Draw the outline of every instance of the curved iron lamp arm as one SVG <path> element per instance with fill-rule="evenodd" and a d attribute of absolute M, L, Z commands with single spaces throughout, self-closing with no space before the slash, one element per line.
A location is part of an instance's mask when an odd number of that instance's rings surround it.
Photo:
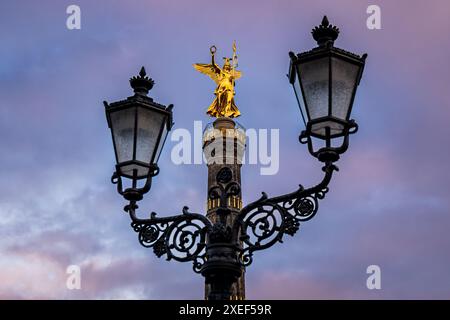
<path fill-rule="evenodd" d="M 241 264 L 248 267 L 252 262 L 253 252 L 271 247 L 277 242 L 281 242 L 285 233 L 292 236 L 296 233 L 299 228 L 301 222 L 307 221 L 314 217 L 318 210 L 318 200 L 323 199 L 328 191 L 328 185 L 332 177 L 334 171 L 339 169 L 331 162 L 327 162 L 322 169 L 325 173 L 323 180 L 315 186 L 305 190 L 301 184 L 297 191 L 285 195 L 269 198 L 264 191 L 261 198 L 249 204 L 242 209 L 238 215 L 233 227 L 233 239 L 232 241 L 236 243 L 240 241 L 244 242 L 244 247 L 239 256 Z"/>
<path fill-rule="evenodd" d="M 132 221 L 131 225 L 135 232 L 138 232 L 138 238 L 141 245 L 148 248 L 152 247 L 155 254 L 159 257 L 166 255 L 168 260 L 175 260 L 181 262 L 193 261 L 193 269 L 196 273 L 200 273 L 201 269 L 205 262 L 206 246 L 206 236 L 212 228 L 211 222 L 203 215 L 189 212 L 188 207 L 184 207 L 181 215 L 158 218 L 153 211 L 149 219 L 141 219 L 136 216 L 136 210 L 138 207 L 135 201 L 130 201 L 129 205 L 125 206 L 124 210 L 128 212 Z"/>

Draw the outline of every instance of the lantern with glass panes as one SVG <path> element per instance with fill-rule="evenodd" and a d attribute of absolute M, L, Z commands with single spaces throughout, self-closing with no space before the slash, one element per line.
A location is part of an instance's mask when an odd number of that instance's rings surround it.
<path fill-rule="evenodd" d="M 159 171 L 157 163 L 167 135 L 172 126 L 172 111 L 173 105 L 165 106 L 155 102 L 147 95 L 154 85 L 154 81 L 146 75 L 145 67 L 142 67 L 138 76 L 132 77 L 129 82 L 135 94 L 125 100 L 110 103 L 104 102 L 105 109 L 108 125 L 111 130 L 116 160 L 116 169 L 111 180 L 118 185 L 118 191 L 126 199 L 132 201 L 141 200 L 144 194 L 150 190 L 152 177 L 156 176 Z M 128 179 L 130 186 L 124 189 L 123 179 Z M 143 181 L 143 185 L 139 186 L 139 181 Z"/>
<path fill-rule="evenodd" d="M 362 75 L 367 54 L 360 56 L 338 48 L 334 47 L 334 42 L 338 37 L 339 29 L 329 23 L 325 15 L 320 26 L 315 27 L 312 31 L 313 38 L 317 41 L 318 47 L 299 54 L 289 53 L 291 60 L 289 75 L 289 79 L 294 89 L 304 123 L 306 127 L 299 137 L 301 143 L 308 144 L 308 148 L 311 154 L 324 162 L 333 162 L 338 160 L 340 155 L 348 149 L 348 140 L 349 134 L 355 133 L 358 127 L 355 121 L 350 118 L 354 97 Z M 312 138 L 322 141 L 322 146 L 317 150 Z"/>

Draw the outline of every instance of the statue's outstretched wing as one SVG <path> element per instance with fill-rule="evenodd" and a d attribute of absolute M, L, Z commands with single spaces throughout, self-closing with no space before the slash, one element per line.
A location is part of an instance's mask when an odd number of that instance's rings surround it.
<path fill-rule="evenodd" d="M 193 64 L 194 68 L 198 71 L 208 76 L 217 84 L 219 84 L 219 79 L 216 68 L 214 65 L 210 64 L 206 64 L 196 63 L 197 64 Z"/>
<path fill-rule="evenodd" d="M 236 80 L 242 77 L 242 72 L 237 70 L 234 70 L 233 72 L 233 76 L 235 80 Z"/>

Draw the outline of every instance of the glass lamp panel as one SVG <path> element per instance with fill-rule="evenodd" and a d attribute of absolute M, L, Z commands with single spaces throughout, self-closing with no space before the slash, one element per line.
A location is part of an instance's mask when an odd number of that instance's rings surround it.
<path fill-rule="evenodd" d="M 303 90 L 304 98 L 306 102 L 306 107 L 309 113 L 309 120 L 312 120 L 323 117 L 328 116 L 329 104 L 329 57 L 322 58 L 305 62 L 298 65 L 298 72 Z"/>
<path fill-rule="evenodd" d="M 343 125 L 334 121 L 326 120 L 328 121 L 323 121 L 312 125 L 311 128 L 311 132 L 314 134 L 318 135 L 323 138 L 327 137 L 326 136 L 326 127 L 330 127 L 330 135 L 341 135 L 344 129 Z"/>
<path fill-rule="evenodd" d="M 135 119 L 135 108 L 128 108 L 122 110 L 111 112 L 110 116 L 111 122 L 111 126 L 114 139 L 115 148 L 117 155 L 117 159 L 118 163 L 133 160 L 134 133 Z"/>
<path fill-rule="evenodd" d="M 348 117 L 348 112 L 351 105 L 352 98 L 358 75 L 360 66 L 332 56 L 332 114 L 333 116 L 346 121 Z"/>
<path fill-rule="evenodd" d="M 161 128 L 164 124 L 164 114 L 159 112 L 144 108 L 140 107 L 138 109 L 137 140 L 136 143 L 136 160 L 144 162 L 150 164 L 155 150 L 159 146 L 157 146 L 159 135 Z"/>
<path fill-rule="evenodd" d="M 306 113 L 305 105 L 303 100 L 301 91 L 300 82 L 298 79 L 298 77 L 297 76 L 293 85 L 294 92 L 297 100 L 302 117 L 302 120 L 306 122 L 308 118 L 307 111 Z"/>
<path fill-rule="evenodd" d="M 147 176 L 148 172 L 148 168 L 137 164 L 131 164 L 123 166 L 120 169 L 122 175 L 132 178 L 133 176 L 133 170 L 137 170 L 137 178 L 141 178 Z"/>
<path fill-rule="evenodd" d="M 153 162 L 156 163 L 158 162 L 163 146 L 164 146 L 167 135 L 168 134 L 167 125 L 165 122 L 163 125 L 163 129 L 160 142 L 156 153 L 155 158 Z M 166 121 L 166 117 L 165 120 L 163 121 Z"/>

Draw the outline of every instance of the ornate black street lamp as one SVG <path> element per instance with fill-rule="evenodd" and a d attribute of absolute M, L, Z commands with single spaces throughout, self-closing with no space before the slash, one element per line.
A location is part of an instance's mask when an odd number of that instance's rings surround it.
<path fill-rule="evenodd" d="M 139 241 L 144 247 L 152 247 L 158 258 L 166 254 L 167 260 L 192 261 L 194 271 L 203 275 L 209 287 L 207 298 L 213 300 L 230 300 L 232 286 L 242 274 L 245 267 L 251 264 L 254 252 L 268 248 L 283 240 L 284 233 L 293 236 L 299 228 L 300 223 L 312 219 L 318 210 L 318 201 L 324 198 L 333 173 L 337 168 L 334 164 L 348 147 L 349 135 L 357 131 L 357 125 L 350 117 L 354 98 L 363 70 L 366 54 L 361 57 L 333 46 L 339 31 L 324 18 L 321 25 L 313 29 L 313 36 L 319 46 L 310 51 L 296 55 L 290 52 L 291 61 L 289 79 L 294 88 L 306 127 L 300 136 L 300 142 L 308 144 L 309 152 L 324 164 L 324 176 L 321 182 L 310 188 L 299 187 L 295 192 L 270 198 L 264 191 L 260 198 L 242 208 L 235 203 L 241 192 L 240 179 L 236 178 L 236 168 L 228 165 L 221 165 L 208 170 L 214 173 L 208 194 L 208 204 L 216 204 L 215 212 L 217 218 L 209 219 L 204 215 L 190 212 L 185 206 L 179 216 L 157 217 L 153 211 L 146 220 L 136 216 L 137 204 L 150 189 L 151 179 L 159 173 L 157 161 L 168 132 L 172 126 L 172 105 L 166 107 L 156 103 L 146 95 L 153 85 L 153 80 L 147 77 L 143 68 L 138 77 L 133 77 L 130 82 L 136 94 L 125 100 L 109 104 L 105 102 L 106 115 L 112 134 L 117 163 L 112 179 L 118 186 L 118 191 L 130 203 L 123 209 L 130 214 L 133 229 L 138 233 Z M 234 128 L 235 123 L 230 118 L 218 118 L 214 123 L 214 129 Z M 314 151 L 312 138 L 324 141 L 324 146 Z M 130 186 L 124 190 L 122 178 L 130 179 Z M 145 179 L 144 186 L 138 187 L 138 181 Z M 239 138 L 237 133 L 234 137 L 236 145 Z M 205 145 L 218 137 L 205 141 Z"/>
<path fill-rule="evenodd" d="M 138 201 L 142 199 L 143 195 L 150 190 L 152 177 L 156 176 L 159 172 L 157 162 L 168 133 L 172 126 L 172 112 L 173 104 L 166 107 L 155 102 L 147 95 L 154 85 L 154 81 L 146 76 L 146 72 L 143 66 L 138 76 L 130 79 L 130 84 L 134 90 L 135 94 L 125 100 L 112 103 L 104 103 L 108 125 L 111 130 L 116 159 L 116 170 L 112 178 L 113 182 L 118 184 L 118 192 L 130 201 Z M 131 187 L 123 190 L 122 178 L 131 179 Z M 138 180 L 146 179 L 142 188 L 137 187 Z"/>
<path fill-rule="evenodd" d="M 358 125 L 350 117 L 352 107 L 357 87 L 361 78 L 367 54 L 359 56 L 333 46 L 339 34 L 339 29 L 329 24 L 327 17 L 325 15 L 320 26 L 314 28 L 312 32 L 314 39 L 318 42 L 318 47 L 306 52 L 296 55 L 290 51 L 291 62 L 289 74 L 289 79 L 294 88 L 295 93 L 306 128 L 300 136 L 300 143 L 307 143 L 310 153 L 321 161 L 337 161 L 339 157 L 348 147 L 348 135 L 357 132 Z M 314 151 L 311 136 L 325 141 L 325 147 Z M 337 147 L 331 147 L 332 141 L 343 136 L 343 143 Z M 301 95 L 303 99 L 303 105 L 300 100 Z"/>

